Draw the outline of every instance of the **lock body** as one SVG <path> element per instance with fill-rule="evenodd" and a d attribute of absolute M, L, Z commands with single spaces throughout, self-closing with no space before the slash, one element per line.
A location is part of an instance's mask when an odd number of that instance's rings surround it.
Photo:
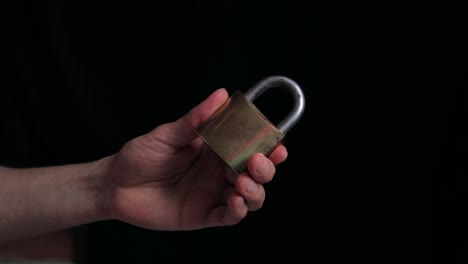
<path fill-rule="evenodd" d="M 219 156 L 222 159 L 238 174 L 246 171 L 246 164 L 248 159 L 255 153 L 262 153 L 268 156 L 279 142 L 285 137 L 284 133 L 274 126 L 257 108 L 252 102 L 245 97 L 243 93 L 236 91 L 210 118 L 197 129 L 197 133 Z"/>

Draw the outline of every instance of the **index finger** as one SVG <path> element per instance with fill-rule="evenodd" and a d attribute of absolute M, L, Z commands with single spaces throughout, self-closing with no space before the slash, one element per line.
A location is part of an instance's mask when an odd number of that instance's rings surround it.
<path fill-rule="evenodd" d="M 269 159 L 272 161 L 275 166 L 283 162 L 287 159 L 288 153 L 286 147 L 282 144 L 280 143 L 269 156 Z"/>

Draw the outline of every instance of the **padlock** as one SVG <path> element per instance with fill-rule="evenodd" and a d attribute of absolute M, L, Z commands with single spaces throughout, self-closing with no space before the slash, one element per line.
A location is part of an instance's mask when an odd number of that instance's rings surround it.
<path fill-rule="evenodd" d="M 285 135 L 299 120 L 304 112 L 305 104 L 305 97 L 299 85 L 291 79 L 283 76 L 271 76 L 259 81 L 244 94 L 239 91 L 234 92 L 232 96 L 220 107 L 197 129 L 197 133 L 218 156 L 238 174 L 245 172 L 247 160 L 255 153 L 262 153 L 268 156 L 283 139 Z M 279 123 L 277 127 L 268 120 L 252 102 L 264 92 L 271 88 L 284 88 L 292 94 L 294 101 L 294 105 L 292 111 Z"/>

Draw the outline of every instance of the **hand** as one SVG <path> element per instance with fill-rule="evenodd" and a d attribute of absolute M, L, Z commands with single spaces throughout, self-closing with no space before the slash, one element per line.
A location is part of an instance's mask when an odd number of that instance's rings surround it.
<path fill-rule="evenodd" d="M 258 153 L 251 157 L 247 164 L 248 173 L 244 173 L 238 176 L 197 136 L 195 129 L 202 123 L 222 104 L 227 100 L 228 95 L 225 89 L 219 89 L 177 121 L 161 125 L 148 133 L 130 141 L 115 155 L 108 158 L 105 171 L 106 187 L 103 196 L 105 209 L 112 217 L 144 228 L 162 230 L 188 230 L 236 224 L 246 216 L 247 212 L 261 208 L 265 198 L 265 191 L 262 184 L 271 181 L 275 173 L 275 165 L 285 161 L 288 153 L 283 145 L 279 145 L 268 158 Z"/>

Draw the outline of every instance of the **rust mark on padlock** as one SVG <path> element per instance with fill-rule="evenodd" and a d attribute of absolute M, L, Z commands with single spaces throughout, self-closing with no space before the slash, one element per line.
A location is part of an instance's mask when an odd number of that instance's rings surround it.
<path fill-rule="evenodd" d="M 286 134 L 299 120 L 304 112 L 305 104 L 305 97 L 299 85 L 294 81 L 289 78 L 282 76 L 272 76 L 259 81 L 244 94 L 239 91 L 237 91 L 218 109 L 211 115 L 209 119 L 198 128 L 197 132 L 201 138 L 205 141 L 217 155 L 238 174 L 245 172 L 247 160 L 255 153 L 262 153 L 268 156 L 277 145 L 282 141 Z M 285 89 L 290 92 L 294 99 L 294 106 L 290 113 L 276 126 L 271 123 L 252 102 L 264 92 L 271 88 L 280 88 Z"/>

